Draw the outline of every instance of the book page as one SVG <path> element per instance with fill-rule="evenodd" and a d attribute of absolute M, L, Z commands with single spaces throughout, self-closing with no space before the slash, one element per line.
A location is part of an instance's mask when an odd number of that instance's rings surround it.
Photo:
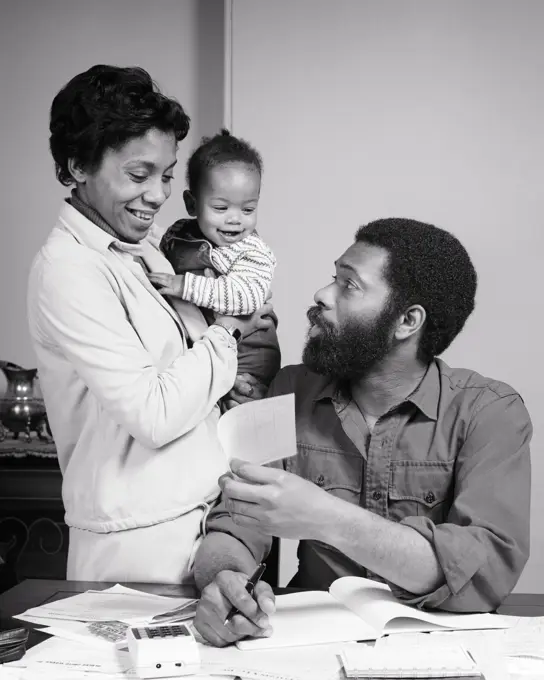
<path fill-rule="evenodd" d="M 237 458 L 256 464 L 261 465 L 293 456 L 297 454 L 296 443 L 295 414 L 294 393 L 265 399 L 252 401 L 238 406 L 226 412 L 220 419 L 218 425 L 218 437 L 228 459 Z"/>
<path fill-rule="evenodd" d="M 262 638 L 242 640 L 236 643 L 239 649 L 250 650 L 320 644 L 359 640 L 374 640 L 378 634 L 368 624 L 325 592 L 319 591 L 308 591 L 276 596 L 276 612 L 269 617 L 273 632 L 269 638 Z"/>
<path fill-rule="evenodd" d="M 330 588 L 331 595 L 363 619 L 382 634 L 387 634 L 410 631 L 429 631 L 443 629 L 465 630 L 503 628 L 509 627 L 508 617 L 495 614 L 454 614 L 446 612 L 424 611 L 399 602 L 386 584 L 359 577 L 343 577 L 335 581 Z"/>

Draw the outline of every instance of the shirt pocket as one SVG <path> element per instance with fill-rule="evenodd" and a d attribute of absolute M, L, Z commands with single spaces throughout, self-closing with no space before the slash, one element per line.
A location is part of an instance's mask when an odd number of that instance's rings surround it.
<path fill-rule="evenodd" d="M 427 517 L 436 524 L 444 523 L 450 506 L 453 487 L 453 462 L 432 462 L 392 461 L 391 465 L 388 495 L 388 518 L 396 522 L 411 516 L 420 516 Z"/>
<path fill-rule="evenodd" d="M 299 442 L 298 448 L 299 455 L 286 461 L 286 469 L 300 476 L 342 500 L 355 504 L 359 504 L 362 485 L 363 471 L 363 459 L 359 453 L 353 453 L 303 444 Z"/>

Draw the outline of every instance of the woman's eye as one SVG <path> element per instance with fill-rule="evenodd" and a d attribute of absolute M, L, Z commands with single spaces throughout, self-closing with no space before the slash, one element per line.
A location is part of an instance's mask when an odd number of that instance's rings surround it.
<path fill-rule="evenodd" d="M 145 175 L 139 175 L 134 173 L 130 173 L 131 179 L 136 182 L 144 182 L 147 178 L 147 176 Z"/>
<path fill-rule="evenodd" d="M 164 175 L 162 179 L 163 183 L 169 183 L 175 178 L 172 176 L 168 175 Z"/>

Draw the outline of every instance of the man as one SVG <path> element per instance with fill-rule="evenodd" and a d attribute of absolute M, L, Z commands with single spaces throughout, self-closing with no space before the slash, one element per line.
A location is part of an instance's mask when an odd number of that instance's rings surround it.
<path fill-rule="evenodd" d="M 291 585 L 307 588 L 327 588 L 334 579 L 350 574 L 386 581 L 399 599 L 416 606 L 462 612 L 494 610 L 514 587 L 529 556 L 530 460 L 531 421 L 521 398 L 510 386 L 464 369 L 453 369 L 437 358 L 451 343 L 473 311 L 477 277 L 469 256 L 458 240 L 446 231 L 413 220 L 387 219 L 370 223 L 358 230 L 355 243 L 338 259 L 333 281 L 315 295 L 316 305 L 308 309 L 310 328 L 302 365 L 283 368 L 270 387 L 269 396 L 295 392 L 298 454 L 273 468 L 232 461 L 232 474 L 221 477 L 222 502 L 209 518 L 208 533 L 196 555 L 195 579 L 203 594 L 196 617 L 197 630 L 213 644 L 224 645 L 246 635 L 269 635 L 268 615 L 275 609 L 270 586 L 260 582 L 252 599 L 243 589 L 249 573 L 268 551 L 272 536 L 299 539 L 299 570 Z M 223 622 L 231 604 L 241 611 L 225 626 Z"/>

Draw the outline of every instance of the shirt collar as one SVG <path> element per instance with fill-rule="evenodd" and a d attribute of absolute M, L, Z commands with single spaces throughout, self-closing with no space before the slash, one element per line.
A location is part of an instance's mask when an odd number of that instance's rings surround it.
<path fill-rule="evenodd" d="M 437 420 L 438 412 L 438 404 L 440 396 L 440 380 L 439 369 L 436 361 L 433 361 L 429 366 L 421 382 L 414 392 L 406 398 L 405 402 L 409 402 L 415 405 L 424 415 L 433 420 Z M 328 399 L 335 401 L 345 401 L 346 397 L 345 392 L 337 380 L 329 377 L 323 376 L 321 385 L 317 387 L 315 396 L 312 400 L 317 401 Z"/>
<path fill-rule="evenodd" d="M 315 389 L 315 395 L 312 400 L 315 402 L 322 400 L 330 399 L 336 401 L 342 398 L 343 391 L 339 382 L 335 379 L 329 376 L 319 376 L 319 381 Z"/>
<path fill-rule="evenodd" d="M 66 200 L 61 210 L 60 217 L 64 224 L 80 242 L 93 249 L 101 252 L 105 252 L 112 249 L 128 253 L 134 257 L 141 257 L 144 252 L 142 243 L 128 243 L 120 240 L 112 229 L 98 213 L 84 203 L 72 192 L 72 197 Z"/>
<path fill-rule="evenodd" d="M 440 376 L 437 362 L 433 360 L 430 364 L 422 380 L 419 385 L 413 393 L 407 397 L 406 401 L 413 403 L 417 408 L 429 418 L 436 421 L 438 416 L 438 405 L 440 397 Z"/>

